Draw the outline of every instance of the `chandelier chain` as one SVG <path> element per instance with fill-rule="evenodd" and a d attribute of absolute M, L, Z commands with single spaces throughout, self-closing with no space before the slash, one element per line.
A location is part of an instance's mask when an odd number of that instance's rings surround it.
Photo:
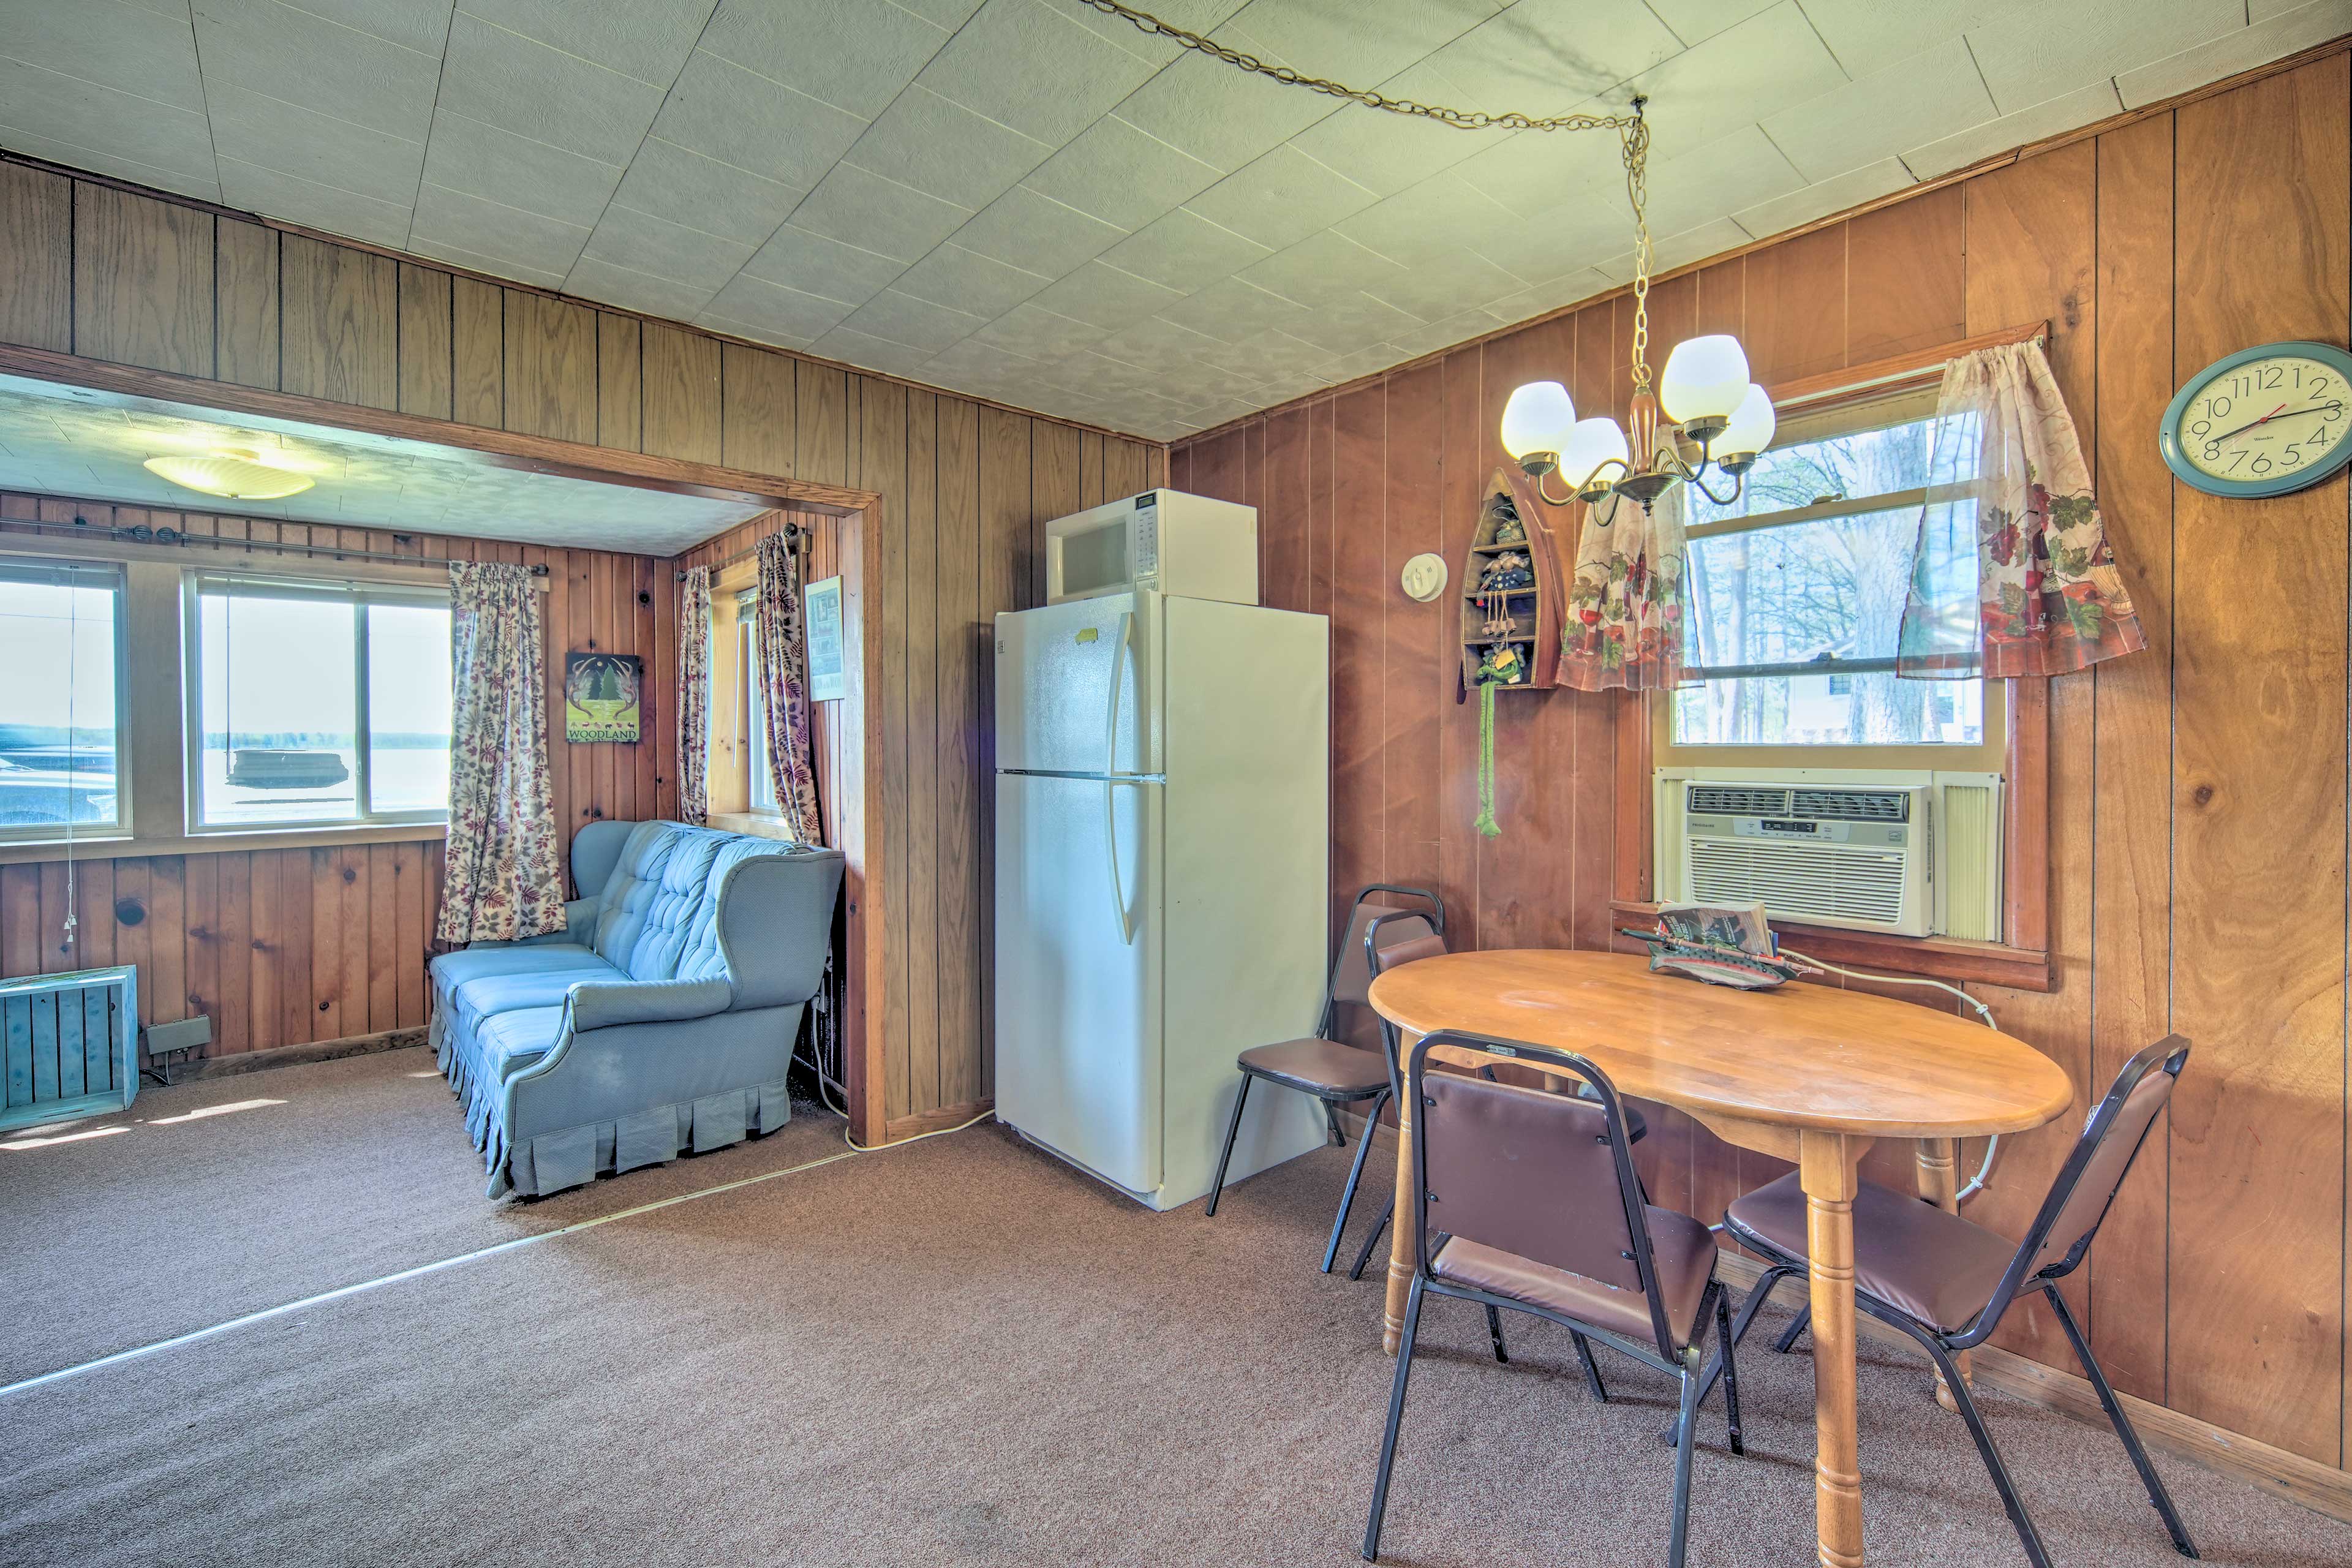
<path fill-rule="evenodd" d="M 1091 8 L 1248 73 L 1354 102 L 1377 110 L 1423 119 L 1455 129 L 1545 132 L 1615 131 L 1620 136 L 1628 194 L 1635 221 L 1634 323 L 1631 366 L 1637 394 L 1649 390 L 1646 306 L 1653 247 L 1646 221 L 1646 157 L 1651 135 L 1643 113 L 1645 99 L 1635 97 L 1630 114 L 1606 115 L 1583 112 L 1540 118 L 1519 112 L 1468 111 L 1398 98 L 1300 73 L 1286 66 L 1269 65 L 1257 58 L 1114 0 L 1084 0 Z"/>

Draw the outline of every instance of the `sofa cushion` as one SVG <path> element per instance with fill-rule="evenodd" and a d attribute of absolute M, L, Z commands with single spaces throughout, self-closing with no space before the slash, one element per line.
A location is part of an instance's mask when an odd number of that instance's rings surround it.
<path fill-rule="evenodd" d="M 460 986 L 477 979 L 577 968 L 599 962 L 586 946 L 573 942 L 465 949 L 435 956 L 429 965 L 436 1005 L 444 1012 L 455 1012 L 454 992 Z"/>
<path fill-rule="evenodd" d="M 633 833 L 603 894 L 593 944 L 596 954 L 638 981 L 677 978 L 677 960 L 708 883 L 710 865 L 726 834 L 669 822 L 644 823 Z"/>
<path fill-rule="evenodd" d="M 726 870 L 747 858 L 791 853 L 797 847 L 786 841 L 747 837 L 670 822 L 648 822 L 633 831 L 602 894 L 593 945 L 596 954 L 635 980 L 719 978 L 726 973 L 717 939 L 718 889 Z"/>
<path fill-rule="evenodd" d="M 675 977 L 681 980 L 728 978 L 728 969 L 719 944 L 719 888 L 730 869 L 746 859 L 791 854 L 800 847 L 788 841 L 730 835 L 718 848 L 710 866 L 703 898 L 690 915 L 676 963 Z M 831 910 L 824 910 L 829 923 Z"/>
<path fill-rule="evenodd" d="M 592 957 L 564 967 L 480 977 L 457 985 L 452 994 L 455 1017 L 467 1027 L 478 1027 L 481 1019 L 518 1010 L 562 1006 L 572 985 L 583 982 L 615 982 L 626 979 L 611 965 Z"/>

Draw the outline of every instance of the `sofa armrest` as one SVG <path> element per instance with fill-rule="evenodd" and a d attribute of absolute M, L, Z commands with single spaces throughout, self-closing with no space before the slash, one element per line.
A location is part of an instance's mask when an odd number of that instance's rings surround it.
<path fill-rule="evenodd" d="M 570 1032 L 579 1033 L 622 1025 L 685 1022 L 726 1011 L 733 1000 L 732 987 L 722 978 L 697 980 L 632 982 L 581 982 L 571 986 L 567 999 Z"/>
<path fill-rule="evenodd" d="M 782 855 L 755 856 L 740 861 L 725 872 L 719 889 L 718 938 L 739 1009 L 804 1004 L 819 990 L 830 946 L 834 913 L 843 882 L 845 861 L 839 849 L 811 849 Z"/>
<path fill-rule="evenodd" d="M 510 941 L 476 941 L 467 944 L 469 949 L 492 949 L 568 942 L 588 942 L 593 936 L 598 911 L 598 900 L 593 896 L 567 901 L 564 907 L 565 921 L 563 926 L 553 931 Z"/>

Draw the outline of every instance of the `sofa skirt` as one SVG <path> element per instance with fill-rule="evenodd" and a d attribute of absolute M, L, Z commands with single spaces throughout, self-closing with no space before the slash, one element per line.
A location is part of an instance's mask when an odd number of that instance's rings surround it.
<path fill-rule="evenodd" d="M 676 1159 L 682 1152 L 705 1152 L 778 1130 L 791 1120 L 789 1088 L 782 1079 L 632 1112 L 625 1117 L 538 1133 L 521 1141 L 510 1140 L 503 1124 L 504 1082 L 446 1029 L 436 1013 L 431 1027 L 437 1065 L 466 1108 L 467 1130 L 476 1147 L 482 1152 L 489 1179 L 485 1196 L 542 1196 L 590 1183 L 600 1174 L 615 1174 Z"/>

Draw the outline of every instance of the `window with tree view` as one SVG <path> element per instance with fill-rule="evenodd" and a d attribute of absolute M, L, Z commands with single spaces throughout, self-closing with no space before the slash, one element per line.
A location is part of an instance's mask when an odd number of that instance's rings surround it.
<path fill-rule="evenodd" d="M 427 590 L 205 575 L 193 579 L 188 627 L 191 826 L 201 830 L 437 820 L 446 812 L 451 715 L 450 613 L 446 595 Z"/>
<path fill-rule="evenodd" d="M 1788 420 L 1778 441 L 1759 458 L 1737 500 L 1723 508 L 1690 492 L 1687 555 L 1693 664 L 1706 684 L 1675 692 L 1672 739 L 1676 745 L 1849 746 L 1977 744 L 1984 740 L 1983 684 L 1980 680 L 1904 680 L 1895 675 L 1897 638 L 1927 482 L 1936 417 L 1933 388 Z"/>

